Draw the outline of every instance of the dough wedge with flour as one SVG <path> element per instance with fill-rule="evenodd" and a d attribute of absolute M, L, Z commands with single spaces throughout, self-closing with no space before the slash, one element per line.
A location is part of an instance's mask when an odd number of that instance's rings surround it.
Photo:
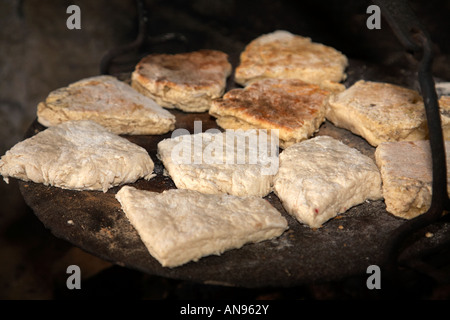
<path fill-rule="evenodd" d="M 38 122 L 47 127 L 53 126 L 71 120 L 92 120 L 116 134 L 133 135 L 155 135 L 167 133 L 175 128 L 176 117 L 160 106 L 153 100 L 139 93 L 126 83 L 112 76 L 103 75 L 86 78 L 51 92 L 44 101 L 38 104 L 37 112 Z"/>
<path fill-rule="evenodd" d="M 264 196 L 271 192 L 272 188 L 273 178 L 278 169 L 278 141 L 271 134 L 254 130 L 244 131 L 232 131 L 220 132 L 203 132 L 190 135 L 188 134 L 163 140 L 158 143 L 158 155 L 168 173 L 178 188 L 194 190 L 210 194 L 217 194 L 224 193 L 239 196 L 245 196 L 249 195 Z"/>
<path fill-rule="evenodd" d="M 137 64 L 135 69 L 132 74 L 132 85 L 136 90 L 153 99 L 162 106 L 169 109 L 179 109 L 186 112 L 204 112 L 210 109 L 211 100 L 222 96 L 225 90 L 227 77 L 231 74 L 232 67 L 228 60 L 228 55 L 220 51 L 214 50 L 200 50 L 196 51 L 176 54 L 152 54 L 145 57 Z"/>
<path fill-rule="evenodd" d="M 179 189 L 170 189 L 160 193 L 137 189 L 130 186 L 125 186 L 115 195 L 130 222 L 134 227 L 151 255 L 165 267 L 177 267 L 192 261 L 197 261 L 203 257 L 211 255 L 219 255 L 228 250 L 240 248 L 246 244 L 264 241 L 280 236 L 288 227 L 286 219 L 266 200 L 259 197 L 239 197 L 228 195 L 214 195 L 201 193 L 196 191 Z"/>
<path fill-rule="evenodd" d="M 300 222 L 312 228 L 319 228 L 328 220 L 367 200 L 377 200 L 382 198 L 381 183 L 381 177 L 378 168 L 372 159 L 362 154 L 357 150 L 348 146 L 333 138 L 326 136 L 318 136 L 291 146 L 280 153 L 280 168 L 274 179 L 274 192 L 280 199 L 286 211 L 292 215 Z"/>
<path fill-rule="evenodd" d="M 95 122 L 87 120 L 67 121 L 63 123 L 46 129 L 27 139 L 20 142 L 7 151 L 5 155 L 0 158 L 0 173 L 7 183 L 10 177 L 65 189 L 78 190 L 96 190 L 105 192 L 112 187 L 127 183 L 132 183 L 141 178 L 149 180 L 153 177 L 154 163 L 145 149 L 130 142 L 126 139 L 110 132 Z"/>
<path fill-rule="evenodd" d="M 387 211 L 396 216 L 405 219 L 412 219 L 426 212 L 429 208 L 431 204 L 432 186 L 432 165 L 430 144 L 428 140 L 414 141 L 386 142 L 380 144 L 376 149 L 375 154 L 376 163 L 380 169 L 383 183 L 383 192 Z M 450 148 L 450 141 L 445 141 L 447 174 L 447 185 L 449 191 L 450 189 Z"/>

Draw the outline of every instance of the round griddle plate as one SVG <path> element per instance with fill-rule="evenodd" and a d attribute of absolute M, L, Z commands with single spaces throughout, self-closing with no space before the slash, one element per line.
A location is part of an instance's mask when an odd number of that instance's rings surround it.
<path fill-rule="evenodd" d="M 384 201 L 367 201 L 350 209 L 345 213 L 327 222 L 320 229 L 312 229 L 298 222 L 286 212 L 277 196 L 272 193 L 264 197 L 288 219 L 289 229 L 277 239 L 246 245 L 241 248 L 228 251 L 219 256 L 214 255 L 174 268 L 163 267 L 149 253 L 123 212 L 115 196 L 120 187 L 113 188 L 104 193 L 95 191 L 72 191 L 19 180 L 19 186 L 25 200 L 43 224 L 57 237 L 63 239 L 88 252 L 112 263 L 154 275 L 209 284 L 217 284 L 246 287 L 281 286 L 295 286 L 318 281 L 334 281 L 350 276 L 364 274 L 370 265 L 380 265 L 391 233 L 405 221 L 386 212 Z M 139 180 L 133 184 L 136 188 L 160 192 L 175 187 L 171 178 L 164 174 L 164 167 L 156 155 L 157 143 L 172 135 L 168 134 L 159 136 L 125 136 L 131 141 L 145 148 L 155 163 L 155 177 L 149 181 Z M 444 222 L 430 226 L 412 241 L 402 256 L 407 257 L 435 247 L 441 242 L 449 240 L 449 224 Z M 333 136 L 374 159 L 374 149 L 365 140 L 326 121 L 317 134 Z M 177 128 L 185 128 L 194 134 L 194 121 L 202 121 L 202 131 L 212 128 L 218 128 L 214 119 L 207 113 L 187 113 L 171 110 L 177 119 Z M 35 120 L 26 136 L 30 136 L 46 129 Z M 350 81 L 353 74 L 361 79 L 361 66 L 349 71 Z M 426 230 L 433 233 L 433 237 L 425 237 Z"/>

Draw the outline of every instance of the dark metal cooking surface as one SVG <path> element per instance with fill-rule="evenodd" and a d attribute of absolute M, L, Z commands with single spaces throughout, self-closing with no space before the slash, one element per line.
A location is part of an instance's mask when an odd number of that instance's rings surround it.
<path fill-rule="evenodd" d="M 27 182 L 18 182 L 25 200 L 45 226 L 55 235 L 95 255 L 119 265 L 139 270 L 154 275 L 209 284 L 222 284 L 246 287 L 279 286 L 294 286 L 317 281 L 332 281 L 355 275 L 364 274 L 370 264 L 381 265 L 385 249 L 391 233 L 406 222 L 387 213 L 383 201 L 368 201 L 329 221 L 320 229 L 314 230 L 299 223 L 285 212 L 278 198 L 272 193 L 265 197 L 288 219 L 289 229 L 280 238 L 255 244 L 248 244 L 241 248 L 228 251 L 219 256 L 209 256 L 176 268 L 163 268 L 148 252 L 138 235 L 125 216 L 115 196 L 120 187 L 111 188 L 107 193 L 91 191 L 73 191 Z M 165 175 L 163 165 L 156 156 L 156 145 L 162 139 L 170 137 L 170 133 L 162 136 L 126 136 L 129 140 L 147 149 L 155 164 L 156 177 L 149 181 L 139 180 L 133 185 L 140 189 L 159 191 L 175 187 L 173 181 Z M 449 224 L 445 221 L 425 228 L 408 242 L 409 248 L 403 252 L 402 259 L 407 260 L 437 247 L 444 242 L 450 241 Z M 317 134 L 333 136 L 373 158 L 374 148 L 361 138 L 326 121 Z M 199 114 L 171 111 L 177 116 L 177 128 L 185 128 L 193 133 L 194 121 L 202 121 L 202 131 L 217 127 L 214 119 L 206 113 Z M 352 61 L 347 82 L 353 82 L 369 73 L 371 78 L 382 77 L 381 72 Z M 30 128 L 28 136 L 45 129 L 35 122 Z M 426 238 L 426 232 L 434 235 Z"/>

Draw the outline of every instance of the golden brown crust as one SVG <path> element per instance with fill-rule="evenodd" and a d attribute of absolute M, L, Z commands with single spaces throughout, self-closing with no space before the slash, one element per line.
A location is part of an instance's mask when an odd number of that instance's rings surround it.
<path fill-rule="evenodd" d="M 416 91 L 396 85 L 388 83 L 359 80 L 349 88 L 342 92 L 335 95 L 329 99 L 329 107 L 327 110 L 327 119 L 335 125 L 348 130 L 366 139 L 372 146 L 376 146 L 385 141 L 419 140 L 427 138 L 426 119 L 424 105 L 420 94 Z"/>
<path fill-rule="evenodd" d="M 231 74 L 231 65 L 228 61 L 228 55 L 222 52 L 215 50 L 205 50 L 176 54 L 152 54 L 145 57 L 137 64 L 135 70 L 132 75 L 132 86 L 142 93 L 152 98 L 162 106 L 168 108 L 177 108 L 186 111 L 193 111 L 200 112 L 208 110 L 211 99 L 222 96 L 225 89 L 227 77 Z"/>
<path fill-rule="evenodd" d="M 338 83 L 346 78 L 345 69 L 348 65 L 348 61 L 345 55 L 331 47 L 312 42 L 310 38 L 303 37 L 292 34 L 286 31 L 279 30 L 272 33 L 263 35 L 255 39 L 246 46 L 245 50 L 241 53 L 240 64 L 236 69 L 235 74 L 235 79 L 237 83 L 245 85 L 255 80 L 267 78 L 276 78 L 299 79 L 309 83 L 318 84 L 325 88 L 337 91 L 342 91 L 344 87 Z"/>
<path fill-rule="evenodd" d="M 285 147 L 287 141 L 296 142 L 304 139 L 312 135 L 324 120 L 326 101 L 331 93 L 318 87 L 299 80 L 289 79 L 266 79 L 254 82 L 243 89 L 234 89 L 228 92 L 221 98 L 214 100 L 209 113 L 217 118 L 217 123 L 226 129 L 249 128 L 276 129 L 280 131 L 281 146 Z"/>

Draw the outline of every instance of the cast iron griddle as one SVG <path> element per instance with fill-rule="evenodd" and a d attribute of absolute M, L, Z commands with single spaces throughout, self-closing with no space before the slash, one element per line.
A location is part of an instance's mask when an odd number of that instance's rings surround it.
<path fill-rule="evenodd" d="M 163 267 L 149 253 L 123 212 L 115 196 L 120 187 L 112 188 L 105 193 L 94 191 L 72 191 L 19 180 L 20 189 L 26 202 L 44 225 L 57 237 L 63 239 L 88 252 L 112 263 L 154 275 L 209 284 L 217 284 L 247 287 L 280 286 L 295 286 L 318 281 L 332 281 L 355 275 L 364 274 L 370 265 L 380 265 L 391 233 L 405 221 L 386 212 L 384 201 L 367 201 L 350 209 L 345 213 L 327 222 L 320 229 L 312 229 L 299 223 L 286 212 L 277 196 L 272 193 L 264 197 L 288 219 L 289 229 L 277 239 L 246 245 L 241 248 L 228 251 L 219 256 L 209 256 L 176 268 Z M 175 187 L 171 178 L 165 175 L 163 165 L 156 155 L 157 143 L 172 133 L 159 136 L 125 136 L 131 141 L 145 148 L 155 163 L 155 177 L 149 181 L 140 180 L 133 184 L 136 188 L 160 192 Z M 443 223 L 429 226 L 427 230 L 434 235 L 426 238 L 425 231 L 410 241 L 408 249 L 403 253 L 403 257 L 412 257 L 421 251 L 430 249 L 449 239 L 449 223 Z M 324 122 L 317 135 L 331 135 L 374 159 L 374 149 L 363 139 L 343 129 L 337 128 L 328 122 Z M 202 121 L 202 131 L 212 128 L 218 128 L 214 119 L 207 113 L 187 113 L 171 110 L 177 116 L 177 127 L 194 132 L 194 121 Z M 369 73 L 370 69 L 354 62 L 349 69 L 349 81 L 353 81 L 365 74 L 376 80 L 376 73 Z M 46 129 L 36 121 L 31 125 L 27 137 Z"/>

